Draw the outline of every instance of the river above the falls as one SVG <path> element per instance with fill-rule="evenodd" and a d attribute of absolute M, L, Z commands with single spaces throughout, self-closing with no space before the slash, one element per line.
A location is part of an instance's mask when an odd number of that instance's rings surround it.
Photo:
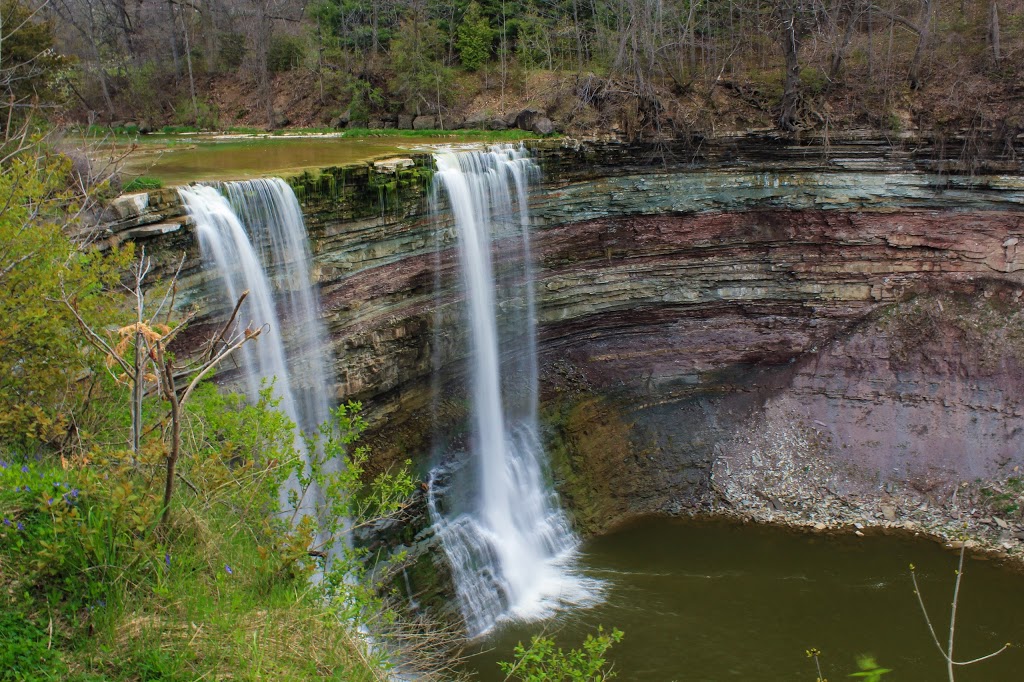
<path fill-rule="evenodd" d="M 468 665 L 485 682 L 504 680 L 496 661 L 511 660 L 514 644 L 542 631 L 554 635 L 562 647 L 576 646 L 599 625 L 623 629 L 626 638 L 608 652 L 620 680 L 688 682 L 814 680 L 817 673 L 804 651 L 812 647 L 821 650 L 824 677 L 847 680 L 860 654 L 873 654 L 881 665 L 894 671 L 882 680 L 946 680 L 945 664 L 930 637 L 913 592 L 908 565 L 913 563 L 940 640 L 945 642 L 958 553 L 921 537 L 870 535 L 866 537 L 801 534 L 778 528 L 707 521 L 649 518 L 638 520 L 585 543 L 579 563 L 583 571 L 607 584 L 606 601 L 593 608 L 562 614 L 546 622 L 508 625 L 474 645 Z M 1022 574 L 984 560 L 967 558 L 960 595 L 954 659 L 979 657 L 1009 642 L 1020 644 L 1024 638 Z M 956 670 L 958 682 L 1007 682 L 1020 679 L 1024 655 L 1017 647 L 996 658 Z"/>
<path fill-rule="evenodd" d="M 123 171 L 127 177 L 146 176 L 158 179 L 166 185 L 178 185 L 201 181 L 235 180 L 276 175 L 292 175 L 307 170 L 356 163 L 386 156 L 406 154 L 417 151 L 429 151 L 444 146 L 477 145 L 492 138 L 485 131 L 476 135 L 463 133 L 456 135 L 388 135 L 377 137 L 343 137 L 335 135 L 227 136 L 150 136 L 139 140 L 123 160 Z M 124 144 L 113 148 L 99 148 L 94 154 L 119 156 L 125 153 Z"/>

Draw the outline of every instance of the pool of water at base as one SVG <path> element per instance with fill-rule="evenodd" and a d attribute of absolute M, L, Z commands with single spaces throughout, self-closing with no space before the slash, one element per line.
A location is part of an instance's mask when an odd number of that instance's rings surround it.
<path fill-rule="evenodd" d="M 544 623 L 508 623 L 470 646 L 467 668 L 487 682 L 504 680 L 496 661 L 511 660 L 513 647 L 538 632 L 553 635 L 562 647 L 576 646 L 599 625 L 622 629 L 626 637 L 608 653 L 620 680 L 700 682 L 740 680 L 744 682 L 815 681 L 817 673 L 805 650 L 819 648 L 824 677 L 830 680 L 853 679 L 858 655 L 871 654 L 884 667 L 893 669 L 882 682 L 921 682 L 947 680 L 946 665 L 930 636 L 912 586 L 908 565 L 912 563 L 940 640 L 946 642 L 958 552 L 924 538 L 905 535 L 827 536 L 794 532 L 779 528 L 714 521 L 644 518 L 584 543 L 579 560 L 586 574 L 603 579 L 606 587 L 604 603 L 586 610 L 563 613 Z M 955 660 L 979 657 L 1007 643 L 1024 644 L 1024 574 L 995 562 L 967 557 L 956 624 Z M 1024 679 L 1024 649 L 1014 648 L 993 659 L 956 670 L 957 682 L 1016 682 Z"/>

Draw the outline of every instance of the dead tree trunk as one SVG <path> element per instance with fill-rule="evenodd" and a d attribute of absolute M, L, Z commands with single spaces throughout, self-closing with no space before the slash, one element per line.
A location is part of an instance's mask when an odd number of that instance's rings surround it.
<path fill-rule="evenodd" d="M 994 61 L 998 64 L 1001 60 L 1000 22 L 999 15 L 998 0 L 991 0 L 990 7 L 989 32 L 989 37 Z"/>
<path fill-rule="evenodd" d="M 781 23 L 781 40 L 785 63 L 784 86 L 780 113 L 778 123 L 780 129 L 791 132 L 796 130 L 799 116 L 798 111 L 801 97 L 800 84 L 800 70 L 799 59 L 800 37 L 798 9 L 793 2 L 785 1 L 778 4 L 778 10 Z"/>
<path fill-rule="evenodd" d="M 938 9 L 938 0 L 922 0 L 922 18 L 918 25 L 919 37 L 918 43 L 912 58 L 908 74 L 908 79 L 912 89 L 917 91 L 921 86 L 921 67 L 924 55 L 928 47 L 932 27 L 933 17 Z"/>

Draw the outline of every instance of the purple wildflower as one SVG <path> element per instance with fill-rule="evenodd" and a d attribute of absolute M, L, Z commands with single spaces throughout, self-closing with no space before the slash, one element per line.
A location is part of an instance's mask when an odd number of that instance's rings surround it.
<path fill-rule="evenodd" d="M 12 525 L 10 520 L 9 519 L 5 517 L 3 520 L 3 525 L 8 526 L 8 527 Z"/>
<path fill-rule="evenodd" d="M 47 499 L 47 504 L 48 506 L 52 506 L 53 502 L 53 498 L 52 497 Z"/>
<path fill-rule="evenodd" d="M 79 492 L 77 488 L 73 488 L 69 494 L 72 499 L 77 499 L 78 495 L 79 497 Z"/>
<path fill-rule="evenodd" d="M 16 527 L 18 531 L 22 531 L 24 530 L 24 526 L 22 522 L 18 522 L 16 526 Z"/>
<path fill-rule="evenodd" d="M 231 567 L 227 564 L 225 564 L 225 570 L 228 575 L 232 575 L 233 571 Z"/>
<path fill-rule="evenodd" d="M 165 565 L 169 568 L 171 564 L 171 554 L 166 552 L 165 557 Z"/>
<path fill-rule="evenodd" d="M 21 472 L 24 473 L 28 473 L 29 471 L 29 469 L 27 465 L 23 465 L 21 468 Z"/>
<path fill-rule="evenodd" d="M 8 464 L 5 460 L 0 460 L 0 469 L 7 469 L 9 465 Z"/>

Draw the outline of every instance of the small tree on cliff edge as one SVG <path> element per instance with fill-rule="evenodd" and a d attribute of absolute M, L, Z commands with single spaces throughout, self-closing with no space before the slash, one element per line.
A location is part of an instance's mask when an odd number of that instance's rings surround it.
<path fill-rule="evenodd" d="M 168 410 L 161 423 L 169 422 L 166 444 L 163 504 L 160 525 L 165 526 L 169 518 L 170 504 L 174 490 L 175 470 L 181 451 L 182 410 L 196 388 L 220 363 L 246 343 L 257 338 L 264 328 L 238 330 L 235 324 L 236 316 L 249 291 L 242 292 L 223 328 L 210 339 L 208 349 L 198 356 L 198 361 L 177 363 L 169 347 L 191 318 L 191 313 L 172 327 L 173 297 L 177 287 L 177 273 L 172 280 L 154 311 L 147 315 L 143 284 L 151 270 L 151 262 L 142 249 L 138 262 L 131 268 L 132 284 L 128 289 L 135 302 L 135 321 L 118 329 L 116 342 L 99 334 L 81 314 L 77 297 L 64 291 L 62 300 L 74 317 L 89 343 L 106 355 L 108 368 L 120 368 L 120 374 L 114 372 L 116 381 L 129 385 L 132 393 L 132 453 L 139 455 L 143 433 L 143 397 L 156 394 L 166 402 Z"/>

